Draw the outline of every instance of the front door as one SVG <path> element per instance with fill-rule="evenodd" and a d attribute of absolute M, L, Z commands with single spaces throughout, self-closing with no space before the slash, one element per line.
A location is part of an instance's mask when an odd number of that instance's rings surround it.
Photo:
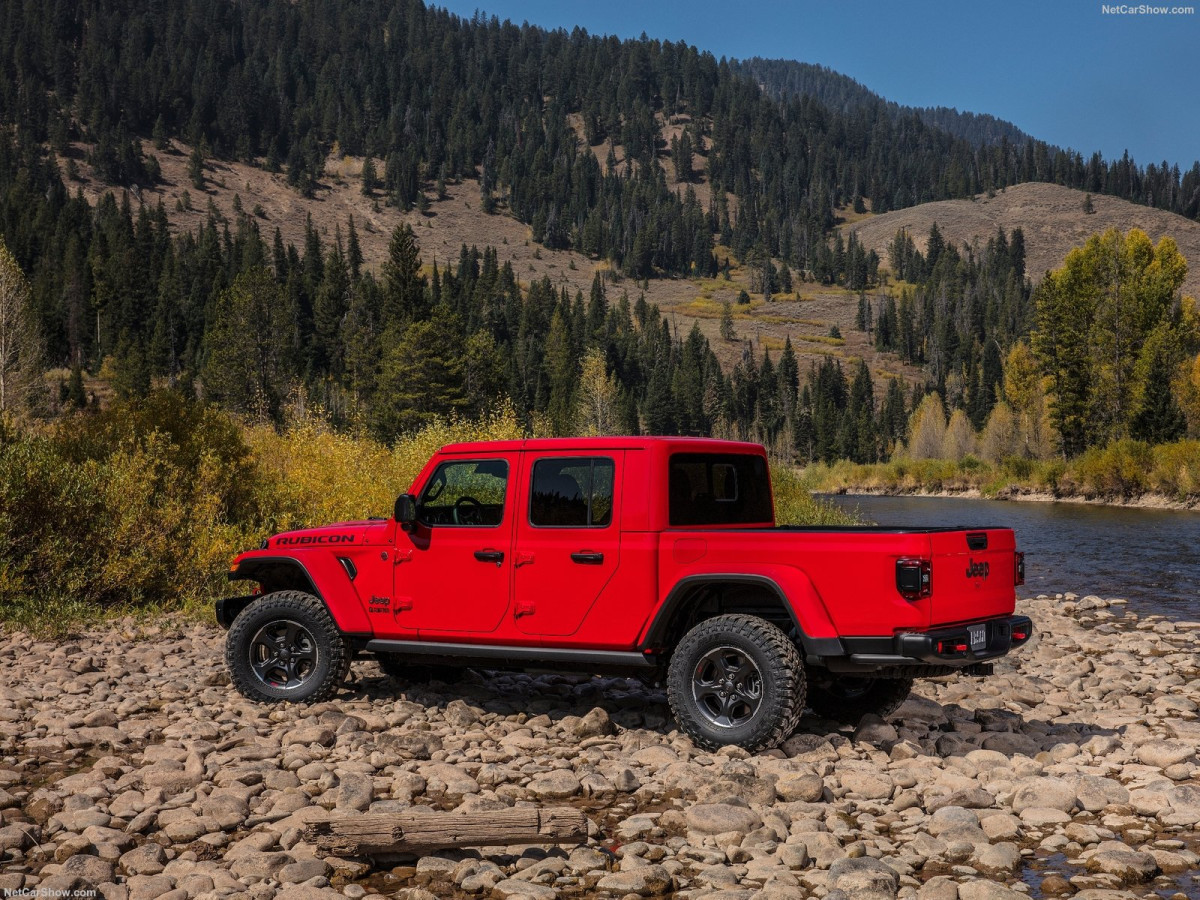
<path fill-rule="evenodd" d="M 619 566 L 620 534 L 618 501 L 615 490 L 624 454 L 619 452 L 609 455 L 589 457 L 567 454 L 529 454 L 523 479 L 522 507 L 516 528 L 513 616 L 520 631 L 533 635 L 568 635 L 574 633 Z"/>
<path fill-rule="evenodd" d="M 417 497 L 417 519 L 410 532 L 398 532 L 396 544 L 394 607 L 398 630 L 417 629 L 419 637 L 444 633 L 486 633 L 494 631 L 502 620 L 510 598 L 512 525 L 518 456 L 517 452 L 478 459 L 451 459 L 439 464 Z"/>

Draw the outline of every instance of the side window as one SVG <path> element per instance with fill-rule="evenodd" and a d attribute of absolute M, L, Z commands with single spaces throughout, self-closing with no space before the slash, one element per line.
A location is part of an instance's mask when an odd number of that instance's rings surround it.
<path fill-rule="evenodd" d="M 467 461 L 448 461 L 439 465 L 427 483 L 418 501 L 418 521 L 429 526 L 461 526 L 490 527 L 499 526 L 503 519 L 509 465 L 502 459 Z"/>
<path fill-rule="evenodd" d="M 739 524 L 764 524 L 772 521 L 773 516 L 767 468 L 763 457 L 753 454 L 714 454 L 678 453 L 671 456 L 668 469 L 669 521 L 672 526 Z"/>
<path fill-rule="evenodd" d="M 538 460 L 533 466 L 530 505 L 530 524 L 539 527 L 606 527 L 612 522 L 615 467 L 612 458 L 549 458 Z"/>

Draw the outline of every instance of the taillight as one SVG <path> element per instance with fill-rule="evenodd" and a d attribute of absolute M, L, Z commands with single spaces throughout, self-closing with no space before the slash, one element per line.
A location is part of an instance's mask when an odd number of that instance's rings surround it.
<path fill-rule="evenodd" d="M 1016 552 L 1014 559 L 1015 571 L 1014 573 L 1015 585 L 1023 585 L 1025 582 L 1025 561 L 1023 552 Z"/>
<path fill-rule="evenodd" d="M 912 601 L 931 596 L 931 562 L 926 560 L 899 559 L 896 563 L 896 586 L 899 593 L 908 600 Z"/>

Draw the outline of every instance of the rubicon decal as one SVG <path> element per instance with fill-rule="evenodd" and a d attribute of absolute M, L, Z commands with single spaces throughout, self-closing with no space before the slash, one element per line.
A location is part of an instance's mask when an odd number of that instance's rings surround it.
<path fill-rule="evenodd" d="M 976 562 L 969 559 L 969 564 L 966 570 L 966 577 L 970 578 L 975 577 L 987 578 L 989 574 L 989 562 Z"/>
<path fill-rule="evenodd" d="M 282 546 L 325 545 L 355 543 L 355 534 L 321 534 L 319 535 L 305 535 L 293 537 L 281 537 L 276 540 L 276 546 Z"/>

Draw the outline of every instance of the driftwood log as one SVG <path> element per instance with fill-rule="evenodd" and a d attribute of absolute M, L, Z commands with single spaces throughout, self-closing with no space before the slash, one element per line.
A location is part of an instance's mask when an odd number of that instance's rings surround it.
<path fill-rule="evenodd" d="M 562 843 L 582 841 L 587 837 L 587 819 L 582 811 L 570 808 L 511 808 L 474 814 L 430 812 L 381 813 L 313 821 L 305 827 L 304 838 L 322 851 L 334 856 L 361 856 L 419 853 L 464 847 Z"/>

